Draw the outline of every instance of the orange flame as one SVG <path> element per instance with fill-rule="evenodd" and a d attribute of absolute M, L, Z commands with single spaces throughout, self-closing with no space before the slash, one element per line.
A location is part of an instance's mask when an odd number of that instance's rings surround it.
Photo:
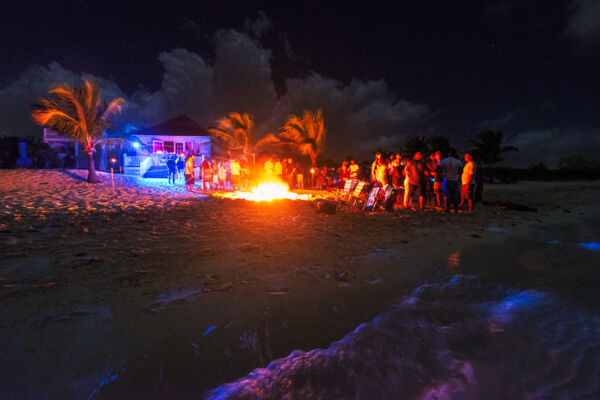
<path fill-rule="evenodd" d="M 249 192 L 237 191 L 230 193 L 217 193 L 216 196 L 233 199 L 243 199 L 251 201 L 270 201 L 278 199 L 305 200 L 310 200 L 312 199 L 310 195 L 294 193 L 289 191 L 286 184 L 278 182 L 263 182 Z"/>

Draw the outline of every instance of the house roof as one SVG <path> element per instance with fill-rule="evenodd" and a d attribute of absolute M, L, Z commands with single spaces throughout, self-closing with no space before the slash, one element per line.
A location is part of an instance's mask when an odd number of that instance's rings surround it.
<path fill-rule="evenodd" d="M 141 129 L 134 134 L 137 135 L 154 135 L 183 136 L 210 136 L 207 130 L 185 115 L 178 115 L 178 116 L 156 125 Z"/>

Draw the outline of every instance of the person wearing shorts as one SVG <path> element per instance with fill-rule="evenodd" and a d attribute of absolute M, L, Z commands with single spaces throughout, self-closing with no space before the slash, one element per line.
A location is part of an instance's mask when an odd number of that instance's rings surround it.
<path fill-rule="evenodd" d="M 460 168 L 462 168 L 462 164 L 459 160 L 455 158 L 456 152 L 454 149 L 450 149 L 448 156 L 441 161 L 439 165 L 440 172 L 443 179 L 443 190 L 445 194 L 445 210 L 448 211 L 451 203 L 456 211 L 458 211 L 460 190 L 459 187 L 459 176 Z"/>
<path fill-rule="evenodd" d="M 194 170 L 194 156 L 192 153 L 187 159 L 185 163 L 184 174 L 185 179 L 186 189 L 188 192 L 192 192 L 193 187 L 195 183 Z"/>
<path fill-rule="evenodd" d="M 421 210 L 423 210 L 424 204 L 424 199 L 426 187 L 426 184 L 424 172 L 424 167 L 422 161 L 423 156 L 421 152 L 416 152 L 412 160 L 408 162 L 404 169 L 404 174 L 407 178 L 405 182 L 404 207 L 408 207 L 410 204 L 411 196 L 416 193 L 419 198 L 419 206 Z"/>
<path fill-rule="evenodd" d="M 462 207 L 464 200 L 468 201 L 469 208 L 469 212 L 472 212 L 472 208 L 474 188 L 474 177 L 476 169 L 475 164 L 473 161 L 472 157 L 469 153 L 465 153 L 464 159 L 466 163 L 463 169 L 461 177 L 462 188 L 461 189 L 461 198 L 460 202 L 459 207 Z"/>

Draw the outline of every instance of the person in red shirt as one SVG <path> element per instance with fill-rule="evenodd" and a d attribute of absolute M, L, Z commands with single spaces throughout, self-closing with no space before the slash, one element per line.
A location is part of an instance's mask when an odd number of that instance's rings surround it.
<path fill-rule="evenodd" d="M 212 189 L 212 185 L 213 173 L 211 164 L 209 160 L 208 159 L 204 159 L 201 166 L 203 181 L 204 190 L 208 191 Z"/>
<path fill-rule="evenodd" d="M 425 180 L 424 167 L 422 161 L 422 152 L 416 152 L 412 160 L 409 161 L 404 169 L 404 173 L 408 181 L 408 188 L 405 188 L 404 206 L 408 208 L 411 197 L 414 193 L 417 193 L 419 197 L 419 206 L 422 211 L 423 207 L 426 184 Z"/>
<path fill-rule="evenodd" d="M 348 161 L 343 161 L 342 165 L 341 166 L 338 170 L 339 179 L 340 181 L 340 188 L 342 188 L 343 190 L 346 181 L 350 176 L 350 171 L 348 167 Z"/>

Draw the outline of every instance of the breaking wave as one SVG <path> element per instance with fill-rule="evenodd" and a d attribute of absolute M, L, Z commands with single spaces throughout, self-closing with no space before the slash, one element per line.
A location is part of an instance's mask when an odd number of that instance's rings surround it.
<path fill-rule="evenodd" d="M 328 348 L 293 352 L 288 357 L 271 362 L 266 368 L 257 369 L 237 381 L 220 386 L 205 395 L 209 399 L 395 399 L 399 398 L 410 399 L 553 399 L 558 398 L 585 399 L 600 398 L 600 320 L 598 316 L 576 308 L 564 300 L 538 291 L 515 291 L 482 282 L 474 278 L 457 276 L 448 283 L 422 286 L 411 295 L 391 305 L 389 309 L 372 321 L 361 325 Z"/>

